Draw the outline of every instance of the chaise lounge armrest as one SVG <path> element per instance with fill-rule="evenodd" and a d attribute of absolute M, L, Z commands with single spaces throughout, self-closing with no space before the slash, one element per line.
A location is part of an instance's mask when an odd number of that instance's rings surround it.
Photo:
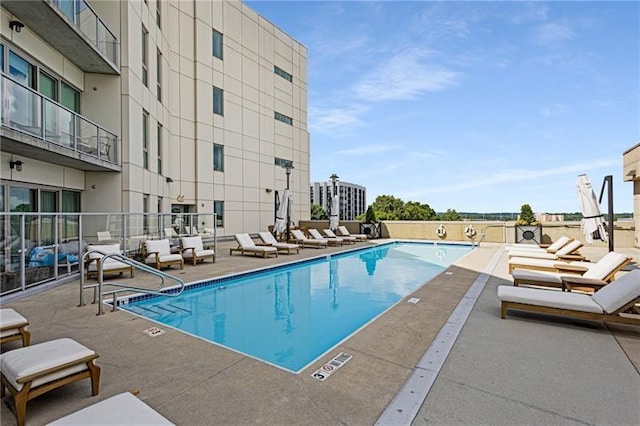
<path fill-rule="evenodd" d="M 596 290 L 608 284 L 607 282 L 602 280 L 591 278 L 587 278 L 580 276 L 562 276 L 562 291 L 567 291 L 565 290 L 571 291 L 572 287 L 589 287 Z"/>
<path fill-rule="evenodd" d="M 556 263 L 555 265 L 554 263 L 554 268 L 559 272 L 568 272 L 573 273 L 582 274 L 589 270 L 590 269 L 586 267 L 581 265 L 577 265 L 562 263 Z"/>

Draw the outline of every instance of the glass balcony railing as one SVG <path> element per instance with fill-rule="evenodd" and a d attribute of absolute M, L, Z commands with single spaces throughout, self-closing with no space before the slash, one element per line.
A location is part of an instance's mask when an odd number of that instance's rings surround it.
<path fill-rule="evenodd" d="M 90 40 L 91 44 L 106 56 L 112 63 L 117 65 L 117 45 L 115 37 L 106 26 L 85 0 L 53 0 L 53 4 L 73 23 L 77 26 L 80 31 Z"/>
<path fill-rule="evenodd" d="M 1 83 L 2 105 L 0 109 L 2 125 L 31 135 L 45 140 L 54 144 L 66 147 L 112 163 L 117 164 L 117 136 L 98 125 L 59 104 L 20 84 L 3 74 Z"/>

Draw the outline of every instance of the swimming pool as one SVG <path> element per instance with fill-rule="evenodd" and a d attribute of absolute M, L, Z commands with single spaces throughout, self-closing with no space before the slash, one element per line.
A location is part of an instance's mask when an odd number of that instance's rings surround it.
<path fill-rule="evenodd" d="M 396 242 L 324 257 L 253 273 L 241 277 L 214 280 L 186 290 L 177 298 L 146 296 L 131 300 L 121 308 L 168 326 L 172 327 L 293 372 L 298 372 L 422 285 L 473 248 L 468 245 L 449 245 L 408 242 Z"/>

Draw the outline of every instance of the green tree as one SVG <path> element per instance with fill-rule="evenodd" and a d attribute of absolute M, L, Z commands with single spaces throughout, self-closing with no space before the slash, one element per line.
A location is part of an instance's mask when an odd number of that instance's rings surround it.
<path fill-rule="evenodd" d="M 376 218 L 379 220 L 400 220 L 400 213 L 404 206 L 404 202 L 399 198 L 389 195 L 379 195 L 371 206 L 375 212 Z"/>
<path fill-rule="evenodd" d="M 446 221 L 458 221 L 462 220 L 462 218 L 460 214 L 454 209 L 446 209 L 448 210 L 441 215 L 441 220 Z"/>
<path fill-rule="evenodd" d="M 322 206 L 315 204 L 311 204 L 311 220 L 328 220 L 329 218 L 327 213 L 322 207 Z"/>
<path fill-rule="evenodd" d="M 436 218 L 436 214 L 434 210 L 430 208 L 429 204 L 422 204 L 418 202 L 406 202 L 400 212 L 399 217 L 400 220 L 430 220 Z"/>
<path fill-rule="evenodd" d="M 523 204 L 521 207 L 521 211 L 518 219 L 516 224 L 523 225 L 534 225 L 538 223 L 535 220 L 535 216 L 531 207 L 529 204 Z"/>

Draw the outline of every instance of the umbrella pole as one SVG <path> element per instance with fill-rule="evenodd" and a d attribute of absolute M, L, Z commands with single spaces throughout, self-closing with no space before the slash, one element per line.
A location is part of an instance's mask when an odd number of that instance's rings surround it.
<path fill-rule="evenodd" d="M 608 218 L 607 222 L 608 240 L 609 250 L 610 252 L 614 251 L 614 220 L 613 197 L 613 191 L 612 187 L 613 183 L 613 175 L 607 175 L 604 179 L 600 194 L 599 201 L 601 204 L 604 193 L 605 187 L 606 185 L 608 188 Z"/>

